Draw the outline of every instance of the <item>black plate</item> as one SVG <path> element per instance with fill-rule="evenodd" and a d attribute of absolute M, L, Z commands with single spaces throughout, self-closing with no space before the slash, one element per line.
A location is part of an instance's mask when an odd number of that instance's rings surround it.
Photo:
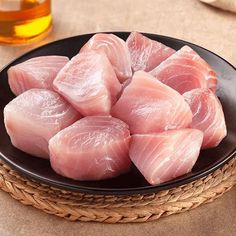
<path fill-rule="evenodd" d="M 7 80 L 7 71 L 9 67 L 24 61 L 30 58 L 45 55 L 62 55 L 70 57 L 74 56 L 93 34 L 88 34 L 64 39 L 42 46 L 27 53 L 18 58 L 4 68 L 0 73 L 0 157 L 21 173 L 45 183 L 65 189 L 97 194 L 130 194 L 154 192 L 182 185 L 200 178 L 214 171 L 232 158 L 236 152 L 236 72 L 235 68 L 222 58 L 207 50 L 194 44 L 177 39 L 153 34 L 144 34 L 152 39 L 157 40 L 177 50 L 184 45 L 188 45 L 191 47 L 212 66 L 217 73 L 219 80 L 217 94 L 222 103 L 227 125 L 228 135 L 217 148 L 212 149 L 201 152 L 192 172 L 173 180 L 159 185 L 153 186 L 149 185 L 134 166 L 129 173 L 113 179 L 101 181 L 74 181 L 58 175 L 52 170 L 48 161 L 38 158 L 33 158 L 13 147 L 7 134 L 4 126 L 3 115 L 3 110 L 6 104 L 15 97 L 10 90 Z M 124 40 L 129 36 L 128 32 L 112 32 Z"/>

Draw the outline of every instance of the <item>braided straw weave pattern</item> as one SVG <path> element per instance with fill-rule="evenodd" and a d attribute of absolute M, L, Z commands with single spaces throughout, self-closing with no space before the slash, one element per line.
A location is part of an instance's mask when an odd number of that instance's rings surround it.
<path fill-rule="evenodd" d="M 4 191 L 8 192 L 12 197 L 24 204 L 32 206 L 50 214 L 56 215 L 72 221 L 93 221 L 111 223 L 144 222 L 156 220 L 162 217 L 186 211 L 197 207 L 202 204 L 210 202 L 219 197 L 224 193 L 232 188 L 236 181 L 236 157 L 229 162 L 229 163 L 207 176 L 185 185 L 151 194 L 122 196 L 122 195 L 115 196 L 111 195 L 96 195 L 73 192 L 62 190 L 42 184 L 20 175 L 15 171 L 1 161 L 0 162 L 0 188 Z"/>

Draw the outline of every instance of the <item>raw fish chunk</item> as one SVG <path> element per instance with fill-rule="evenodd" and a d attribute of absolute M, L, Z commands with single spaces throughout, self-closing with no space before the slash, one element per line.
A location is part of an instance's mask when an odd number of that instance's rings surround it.
<path fill-rule="evenodd" d="M 216 95 L 209 89 L 195 89 L 187 92 L 183 95 L 185 99 L 189 105 L 191 109 L 193 114 L 193 118 L 191 127 L 197 129 L 201 130 L 204 134 L 203 144 L 202 145 L 202 149 L 210 148 L 215 147 L 220 143 L 225 136 L 226 136 L 227 132 L 224 115 L 221 104 Z"/>
<path fill-rule="evenodd" d="M 37 88 L 53 90 L 52 85 L 53 81 L 58 73 L 65 64 L 69 61 L 68 57 L 62 56 L 42 56 L 38 57 L 32 58 L 22 63 L 16 65 L 9 68 L 8 73 L 8 79 L 9 85 L 12 91 L 16 96 L 28 90 L 33 88 Z"/>
<path fill-rule="evenodd" d="M 54 81 L 54 89 L 64 97 L 84 116 L 104 114 L 109 114 L 111 107 L 116 101 L 121 89 L 121 85 L 118 80 L 110 63 L 105 55 L 105 54 L 94 51 L 89 51 L 91 52 L 80 53 L 73 57 L 59 73 Z"/>
<path fill-rule="evenodd" d="M 162 183 L 173 179 L 177 177 L 185 174 L 190 172 L 196 161 L 198 157 L 203 138 L 203 134 L 200 130 L 192 129 L 180 129 L 178 130 L 172 130 L 166 131 L 162 133 L 142 134 L 132 135 L 129 154 L 131 159 L 135 165 L 139 170 L 148 182 L 153 185 Z"/>
<path fill-rule="evenodd" d="M 216 91 L 217 81 L 216 73 L 214 71 L 197 53 L 188 46 L 181 47 L 181 49 L 164 61 L 158 66 L 150 72 L 151 74 L 165 84 L 171 87 L 177 91 L 181 94 L 196 88 L 210 88 L 214 92 Z"/>
<path fill-rule="evenodd" d="M 130 133 L 127 125 L 120 120 L 109 116 L 88 116 L 76 122 L 72 125 L 61 131 L 49 141 L 50 159 L 52 168 L 60 175 L 77 180 L 98 180 L 116 177 L 117 176 L 128 171 L 131 165 L 131 161 L 128 154 L 129 150 Z"/>
<path fill-rule="evenodd" d="M 104 34 L 100 33 L 95 35 L 81 48 L 80 52 L 90 51 L 91 50 L 96 50 L 105 53 L 112 65 L 116 74 L 121 83 L 132 76 L 131 64 L 130 55 L 127 46 L 123 40 L 113 34 Z"/>
<path fill-rule="evenodd" d="M 11 101 L 4 109 L 4 120 L 6 129 L 13 145 L 17 148 L 25 152 L 38 157 L 49 158 L 48 145 L 49 139 L 62 129 L 70 125 L 81 117 L 76 110 L 70 105 L 57 93 L 49 90 L 39 89 L 32 89 L 23 93 Z"/>
<path fill-rule="evenodd" d="M 124 121 L 129 125 L 131 133 L 141 133 L 160 132 L 171 129 L 176 129 L 188 127 L 192 121 L 192 113 L 187 103 L 185 102 L 183 97 L 176 91 L 157 80 L 149 74 L 142 71 L 134 72 L 134 75 L 130 83 L 125 88 L 120 98 L 112 109 L 112 115 Z"/>
<path fill-rule="evenodd" d="M 132 69 L 135 71 L 142 70 L 147 72 L 150 71 L 160 64 L 161 62 L 165 60 L 170 56 L 175 53 L 175 50 L 157 41 L 153 40 L 152 40 L 138 32 L 132 32 L 129 36 L 126 42 L 130 52 L 131 58 Z"/>

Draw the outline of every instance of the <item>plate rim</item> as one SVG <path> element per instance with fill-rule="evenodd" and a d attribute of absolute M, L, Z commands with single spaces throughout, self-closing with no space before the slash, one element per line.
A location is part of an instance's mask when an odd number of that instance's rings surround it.
<path fill-rule="evenodd" d="M 178 187 L 189 183 L 199 179 L 208 175 L 221 167 L 228 162 L 235 156 L 236 152 L 236 144 L 233 151 L 229 154 L 222 160 L 218 160 L 212 167 L 203 169 L 202 168 L 201 172 L 193 176 L 185 176 L 184 178 L 172 180 L 158 185 L 151 185 L 139 187 L 125 188 L 107 188 L 93 187 L 79 186 L 64 184 L 60 182 L 53 181 L 45 177 L 40 176 L 18 165 L 13 161 L 8 158 L 0 151 L 0 158 L 5 162 L 10 165 L 13 169 L 19 171 L 22 175 L 26 177 L 30 177 L 40 183 L 43 183 L 52 186 L 57 187 L 64 190 L 84 193 L 93 194 L 116 195 L 128 195 L 148 193 L 155 193 L 164 190 L 170 189 L 174 187 Z M 49 47 L 54 44 L 59 44 L 64 41 L 68 40 L 72 40 L 81 37 L 88 37 L 98 33 L 117 34 L 129 34 L 133 31 L 109 31 L 107 32 L 95 32 L 77 35 L 69 37 L 62 38 L 42 45 L 24 53 L 12 60 L 7 64 L 1 68 L 0 73 L 1 75 L 4 70 L 6 70 L 13 64 L 17 61 L 28 55 L 44 48 Z M 236 68 L 228 61 L 217 54 L 203 47 L 193 43 L 180 39 L 168 36 L 158 34 L 143 32 L 139 32 L 146 36 L 157 37 L 191 45 L 204 50 L 213 55 L 219 58 L 231 67 L 236 71 Z"/>

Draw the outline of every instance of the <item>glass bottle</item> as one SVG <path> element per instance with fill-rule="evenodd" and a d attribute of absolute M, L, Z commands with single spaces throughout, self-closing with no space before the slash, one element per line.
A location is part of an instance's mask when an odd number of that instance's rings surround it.
<path fill-rule="evenodd" d="M 0 0 L 0 43 L 16 44 L 27 43 L 44 36 L 50 31 L 52 18 L 51 15 L 51 0 Z"/>

